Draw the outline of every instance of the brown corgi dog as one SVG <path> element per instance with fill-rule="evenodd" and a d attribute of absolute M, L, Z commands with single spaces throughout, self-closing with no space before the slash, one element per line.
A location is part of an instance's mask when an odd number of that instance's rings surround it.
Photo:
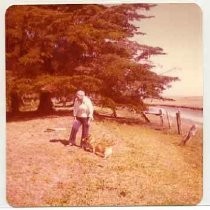
<path fill-rule="evenodd" d="M 90 134 L 88 137 L 82 139 L 82 148 L 86 151 L 92 152 L 104 158 L 107 158 L 112 155 L 112 146 L 109 146 L 103 143 L 96 143 L 94 139 Z"/>
<path fill-rule="evenodd" d="M 107 158 L 112 155 L 112 146 L 102 145 L 104 144 L 98 143 L 95 147 L 94 149 L 94 153 L 101 156 L 106 159 Z"/>

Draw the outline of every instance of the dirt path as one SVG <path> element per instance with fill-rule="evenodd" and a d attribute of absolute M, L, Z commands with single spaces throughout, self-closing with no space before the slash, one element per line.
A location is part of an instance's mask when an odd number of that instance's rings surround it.
<path fill-rule="evenodd" d="M 177 146 L 180 140 L 179 136 L 165 132 L 156 131 L 144 126 L 137 125 L 119 124 L 115 122 L 101 121 L 93 121 L 91 131 L 95 138 L 114 143 L 113 154 L 109 159 L 105 160 L 91 153 L 86 152 L 78 147 L 72 147 L 69 149 L 63 145 L 67 142 L 72 119 L 71 117 L 56 117 L 49 118 L 7 123 L 7 198 L 10 205 L 15 206 L 56 206 L 113 205 L 168 205 L 195 204 L 199 202 L 202 195 L 202 133 L 200 130 L 196 138 L 185 147 L 181 147 Z M 65 128 L 65 130 L 50 132 L 44 132 L 49 128 Z"/>

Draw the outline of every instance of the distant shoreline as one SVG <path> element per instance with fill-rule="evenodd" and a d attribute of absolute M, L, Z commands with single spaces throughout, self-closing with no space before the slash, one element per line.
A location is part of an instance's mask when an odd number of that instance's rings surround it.
<path fill-rule="evenodd" d="M 166 107 L 181 108 L 185 108 L 195 110 L 199 110 L 203 111 L 203 107 L 193 107 L 182 105 L 177 105 L 163 104 L 146 104 L 149 106 L 161 106 Z"/>
<path fill-rule="evenodd" d="M 198 110 L 202 111 L 203 109 L 203 97 L 201 96 L 190 96 L 186 97 L 171 97 L 171 100 L 152 99 L 146 99 L 144 103 L 150 106 L 162 106 L 174 108 L 184 108 L 194 110 Z"/>

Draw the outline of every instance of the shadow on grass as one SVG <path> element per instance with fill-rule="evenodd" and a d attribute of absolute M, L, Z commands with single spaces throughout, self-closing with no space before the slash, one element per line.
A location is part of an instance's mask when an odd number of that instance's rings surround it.
<path fill-rule="evenodd" d="M 67 146 L 69 143 L 69 141 L 65 139 L 50 139 L 50 142 L 53 143 L 60 143 L 64 145 L 65 146 Z M 80 145 L 75 144 L 74 146 L 76 147 L 80 147 Z"/>
<path fill-rule="evenodd" d="M 60 110 L 58 111 L 54 111 L 49 114 L 41 114 L 36 111 L 20 112 L 16 115 L 14 116 L 10 113 L 6 113 L 6 122 L 14 122 L 29 121 L 35 119 L 49 119 L 61 117 L 61 116 L 72 117 L 72 111 Z M 151 128 L 156 130 L 163 131 L 164 129 L 163 127 L 156 123 L 150 123 L 143 121 L 145 120 L 141 118 L 123 117 L 115 117 L 111 115 L 107 115 L 101 114 L 95 111 L 94 114 L 94 119 L 97 121 L 101 122 L 105 121 L 116 122 L 120 124 L 131 125 L 142 125 L 147 126 Z M 63 141 L 63 145 L 66 145 L 66 140 L 56 140 L 59 141 L 62 143 Z"/>
<path fill-rule="evenodd" d="M 69 141 L 64 139 L 51 139 L 50 142 L 55 143 L 59 142 L 65 146 L 67 146 L 69 143 Z"/>
<path fill-rule="evenodd" d="M 56 117 L 65 116 L 72 116 L 72 111 L 60 110 L 58 111 L 54 111 L 48 114 L 43 114 L 36 111 L 19 112 L 18 114 L 14 115 L 13 115 L 9 112 L 6 113 L 6 121 L 9 122 L 27 121 L 35 119 L 58 118 Z M 144 123 L 146 122 L 141 119 L 134 118 L 120 117 L 114 117 L 110 115 L 104 115 L 97 112 L 94 112 L 94 118 L 99 121 L 108 120 L 114 121 L 120 123 L 125 123 L 130 125 L 135 124 L 146 124 Z"/>
<path fill-rule="evenodd" d="M 96 113 L 95 112 L 94 117 L 95 119 L 99 121 L 108 120 L 118 122 L 118 123 L 131 125 L 138 124 L 147 124 L 144 120 L 140 118 L 136 118 L 122 117 L 114 117 L 111 115 L 107 115 Z"/>
<path fill-rule="evenodd" d="M 20 112 L 16 115 L 14 117 L 11 113 L 7 113 L 6 116 L 6 122 L 19 122 L 28 121 L 36 119 L 47 119 L 58 118 L 63 116 L 68 117 L 72 117 L 72 111 L 62 110 L 57 111 L 55 110 L 49 114 L 42 114 L 35 111 Z M 150 122 L 152 123 L 144 122 L 146 121 L 142 118 L 124 117 L 115 117 L 111 115 L 106 115 L 95 111 L 94 114 L 94 120 L 98 121 L 99 122 L 105 122 L 103 121 L 110 122 L 116 122 L 120 124 L 129 125 L 142 125 L 147 126 L 153 129 L 161 131 L 163 130 L 163 128 L 155 123 Z M 59 140 L 59 139 L 56 141 L 53 142 L 59 142 L 63 144 L 64 145 L 66 145 L 66 140 Z"/>
<path fill-rule="evenodd" d="M 61 116 L 70 116 L 72 115 L 72 111 L 54 111 L 50 113 L 46 114 L 47 113 L 40 113 L 36 111 L 28 111 L 24 112 L 20 112 L 15 115 L 11 115 L 13 114 L 9 112 L 6 113 L 6 121 L 9 122 L 26 121 L 32 120 L 34 119 L 38 119 L 55 118 Z"/>

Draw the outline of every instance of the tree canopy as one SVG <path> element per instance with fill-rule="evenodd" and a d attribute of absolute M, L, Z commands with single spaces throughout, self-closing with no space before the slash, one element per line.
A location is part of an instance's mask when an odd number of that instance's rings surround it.
<path fill-rule="evenodd" d="M 162 48 L 142 45 L 129 39 L 136 34 L 143 34 L 138 27 L 135 26 L 133 21 L 140 21 L 143 19 L 151 18 L 151 16 L 145 16 L 141 11 L 149 10 L 156 5 L 150 4 L 133 4 L 105 5 L 75 4 L 73 5 L 42 5 L 20 6 L 13 6 L 8 9 L 6 13 L 6 59 L 7 81 L 7 93 L 8 95 L 15 90 L 20 94 L 31 92 L 37 92 L 42 89 L 49 89 L 53 92 L 59 94 L 71 94 L 80 89 L 85 90 L 88 94 L 96 96 L 100 99 L 99 103 L 113 108 L 118 105 L 124 105 L 133 107 L 137 110 L 141 110 L 145 108 L 143 99 L 149 97 L 160 98 L 162 93 L 166 88 L 170 87 L 170 83 L 178 78 L 159 75 L 152 71 L 153 65 L 143 62 L 151 57 L 150 56 L 165 54 Z"/>

